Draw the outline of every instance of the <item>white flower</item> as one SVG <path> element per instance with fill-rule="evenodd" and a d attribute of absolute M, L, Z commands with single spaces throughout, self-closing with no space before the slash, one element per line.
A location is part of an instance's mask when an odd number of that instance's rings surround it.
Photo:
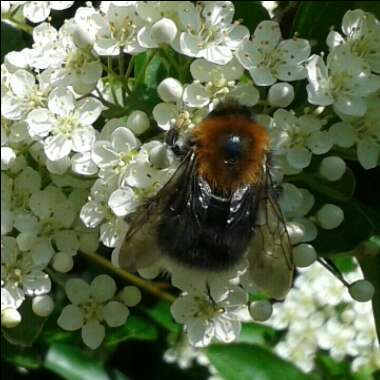
<path fill-rule="evenodd" d="M 9 74 L 8 81 L 8 85 L 6 88 L 2 86 L 2 104 L 1 102 L 2 115 L 6 118 L 12 120 L 18 120 L 25 119 L 30 111 L 42 106 L 46 103 L 46 84 L 37 85 L 35 76 L 28 71 L 20 69 L 13 73 Z"/>
<path fill-rule="evenodd" d="M 66 282 L 65 286 L 66 294 L 71 303 L 63 308 L 62 312 L 57 322 L 60 327 L 69 331 L 74 331 L 80 329 L 83 341 L 90 349 L 95 349 L 100 346 L 105 336 L 105 331 L 104 322 L 111 327 L 117 327 L 126 323 L 129 313 L 129 308 L 122 303 L 114 299 L 115 294 L 117 289 L 115 281 L 108 275 L 99 275 L 92 281 L 90 285 L 81 279 L 71 279 Z"/>
<path fill-rule="evenodd" d="M 74 1 L 26 1 L 23 9 L 23 15 L 30 21 L 34 23 L 38 23 L 43 21 L 49 17 L 51 10 L 63 10 L 69 8 L 73 5 Z"/>
<path fill-rule="evenodd" d="M 304 115 L 298 118 L 292 112 L 280 109 L 275 112 L 273 117 L 274 123 L 271 130 L 273 149 L 276 154 L 281 154 L 286 155 L 287 162 L 296 169 L 302 169 L 310 165 L 312 154 L 323 154 L 327 152 L 331 149 L 333 143 L 331 138 L 327 131 L 321 131 L 325 121 L 313 115 Z"/>
<path fill-rule="evenodd" d="M 203 58 L 207 61 L 222 65 L 228 63 L 233 57 L 233 52 L 238 48 L 241 43 L 249 37 L 249 32 L 246 27 L 232 22 L 234 11 L 233 3 L 228 1 L 220 2 L 205 2 L 196 6 L 190 3 L 181 4 L 178 11 L 181 24 L 184 31 L 180 34 L 178 47 L 174 46 L 179 52 L 192 57 Z"/>
<path fill-rule="evenodd" d="M 302 79 L 306 77 L 306 72 L 304 64 L 310 53 L 310 46 L 307 40 L 297 38 L 281 41 L 281 33 L 278 23 L 271 21 L 262 21 L 257 27 L 251 40 L 246 40 L 237 53 L 237 57 L 242 65 L 249 71 L 255 83 L 259 86 L 269 86 L 275 83 L 277 79 L 284 81 L 292 81 Z"/>
<path fill-rule="evenodd" d="M 308 101 L 312 104 L 324 106 L 333 105 L 334 110 L 339 114 L 358 116 L 363 116 L 366 111 L 366 104 L 363 97 L 375 92 L 380 88 L 380 78 L 371 73 L 369 66 L 361 58 L 351 55 L 344 49 L 337 47 L 327 56 L 327 66 L 323 61 L 322 57 L 315 55 L 311 57 L 307 65 L 308 77 L 309 84 L 307 85 L 308 97 Z"/>
<path fill-rule="evenodd" d="M 29 113 L 27 120 L 30 135 L 34 138 L 41 140 L 44 146 L 44 151 L 48 159 L 52 161 L 56 161 L 68 156 L 71 151 L 83 153 L 89 151 L 92 147 L 95 141 L 95 131 L 91 124 L 98 118 L 102 110 L 102 105 L 98 100 L 91 98 L 84 99 L 77 102 L 72 93 L 68 89 L 60 88 L 55 88 L 49 96 L 48 108 L 38 108 Z"/>
<path fill-rule="evenodd" d="M 239 319 L 239 313 L 245 307 L 248 300 L 247 294 L 242 288 L 231 286 L 228 293 L 223 292 L 223 296 L 217 299 L 212 298 L 205 293 L 189 293 L 181 296 L 171 305 L 171 312 L 175 320 L 179 323 L 184 324 L 189 342 L 196 347 L 204 347 L 210 344 L 213 339 L 227 343 L 236 339 L 240 333 L 241 323 Z"/>
<path fill-rule="evenodd" d="M 103 17 L 99 14 L 94 15 L 94 20 L 98 27 L 98 31 L 95 38 L 94 50 L 100 55 L 119 55 L 121 50 L 129 54 L 137 54 L 145 50 L 137 41 L 137 34 L 144 24 L 143 20 L 137 15 L 136 10 L 134 6 L 116 6 L 115 4 L 111 3 Z"/>
<path fill-rule="evenodd" d="M 31 296 L 42 295 L 50 292 L 51 286 L 51 281 L 47 274 L 42 271 L 44 269 L 44 265 L 36 264 L 33 260 L 30 252 L 21 252 L 15 238 L 6 236 L 2 237 L 1 276 L 1 284 L 9 293 L 13 299 L 15 307 L 18 308 L 23 302 L 26 296 Z"/>
<path fill-rule="evenodd" d="M 378 19 L 372 14 L 359 9 L 347 11 L 342 20 L 342 30 L 345 36 L 345 37 L 335 31 L 330 32 L 327 38 L 327 43 L 330 49 L 343 45 L 351 52 L 351 54 L 362 58 L 368 63 L 374 73 L 380 73 L 380 24 Z"/>
<path fill-rule="evenodd" d="M 367 111 L 361 118 L 343 117 L 343 121 L 333 124 L 329 130 L 329 132 L 335 144 L 341 147 L 347 148 L 356 144 L 358 160 L 365 169 L 370 169 L 375 167 L 378 163 L 380 152 L 380 124 L 378 106 L 380 99 L 380 93 L 373 94 L 366 99 Z"/>

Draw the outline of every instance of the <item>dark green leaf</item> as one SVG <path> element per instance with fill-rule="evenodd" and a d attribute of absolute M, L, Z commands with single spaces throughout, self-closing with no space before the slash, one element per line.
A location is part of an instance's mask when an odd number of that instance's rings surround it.
<path fill-rule="evenodd" d="M 212 365 L 215 366 L 220 375 L 226 380 L 310 380 L 314 378 L 303 373 L 292 364 L 278 357 L 266 349 L 256 346 L 245 344 L 232 344 L 230 345 L 217 345 L 209 347 L 206 351 Z"/>
<path fill-rule="evenodd" d="M 40 334 L 46 321 L 46 318 L 42 318 L 34 314 L 31 307 L 31 301 L 27 299 L 22 305 L 19 310 L 19 311 L 22 316 L 22 321 L 17 327 L 9 329 L 5 328 L 2 328 L 2 334 L 5 339 L 12 344 L 24 347 L 30 347 Z"/>
<path fill-rule="evenodd" d="M 239 339 L 239 343 L 244 343 L 264 345 L 270 340 L 271 340 L 275 337 L 276 333 L 273 329 L 267 326 L 261 324 L 251 323 L 244 323 L 242 327 L 241 333 Z"/>
<path fill-rule="evenodd" d="M 173 333 L 179 333 L 181 326 L 175 323 L 170 312 L 170 305 L 166 302 L 160 301 L 153 307 L 143 309 L 146 314 L 151 318 L 158 324 L 167 330 Z"/>
<path fill-rule="evenodd" d="M 338 228 L 330 230 L 319 229 L 317 238 L 312 243 L 320 255 L 329 255 L 351 251 L 360 243 L 367 240 L 372 235 L 374 228 L 372 223 L 361 206 L 357 201 L 353 201 L 345 203 L 336 203 L 344 211 L 344 220 Z M 320 201 L 329 202 L 321 198 Z"/>
<path fill-rule="evenodd" d="M 101 363 L 95 360 L 77 348 L 70 345 L 59 343 L 51 345 L 47 353 L 44 364 L 45 368 L 59 375 L 68 380 L 111 380 Z"/>
<path fill-rule="evenodd" d="M 264 20 L 268 20 L 270 17 L 266 9 L 262 6 L 260 1 L 234 1 L 235 9 L 235 19 L 242 20 L 243 25 L 247 26 L 252 33 L 259 23 Z"/>
<path fill-rule="evenodd" d="M 42 364 L 42 359 L 37 351 L 37 350 L 29 348 L 20 348 L 10 344 L 6 340 L 2 339 L 1 342 L 1 358 L 9 363 L 15 365 L 13 366 L 21 367 L 29 369 L 38 369 Z"/>
<path fill-rule="evenodd" d="M 332 202 L 335 201 L 345 202 L 351 199 L 354 193 L 356 185 L 355 177 L 351 169 L 347 168 L 345 173 L 341 179 L 337 181 L 328 181 L 316 173 L 316 170 L 311 169 L 310 171 L 295 176 L 291 176 L 289 180 L 298 186 L 307 188 L 312 191 L 312 193 L 321 195 L 329 198 Z"/>
<path fill-rule="evenodd" d="M 23 38 L 23 32 L 1 21 L 1 62 L 3 62 L 4 56 L 11 51 L 18 51 L 22 49 L 27 46 Z"/>
<path fill-rule="evenodd" d="M 305 38 L 312 41 L 312 44 L 315 52 L 319 52 L 322 50 L 327 50 L 326 39 L 331 27 L 335 26 L 336 30 L 340 30 L 342 19 L 346 11 L 353 8 L 354 6 L 353 2 L 345 1 L 302 1 L 299 6 L 293 23 L 292 33 L 290 34 L 298 33 L 301 38 Z"/>
<path fill-rule="evenodd" d="M 152 341 L 156 340 L 158 336 L 158 332 L 156 327 L 144 319 L 140 317 L 136 316 L 131 316 L 125 325 L 121 327 L 116 329 L 112 329 L 107 335 L 105 341 L 105 346 L 114 346 L 124 341 L 131 339 L 148 341 Z"/>

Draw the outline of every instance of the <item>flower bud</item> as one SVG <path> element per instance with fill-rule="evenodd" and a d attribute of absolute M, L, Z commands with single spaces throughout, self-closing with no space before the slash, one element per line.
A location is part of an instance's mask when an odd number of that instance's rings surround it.
<path fill-rule="evenodd" d="M 12 328 L 16 327 L 20 324 L 21 320 L 21 315 L 16 309 L 12 308 L 7 308 L 1 311 L 1 325 L 6 328 Z"/>
<path fill-rule="evenodd" d="M 373 296 L 375 291 L 374 287 L 369 281 L 365 280 L 358 280 L 350 285 L 348 289 L 350 294 L 354 300 L 361 302 L 366 302 L 370 300 Z"/>
<path fill-rule="evenodd" d="M 177 79 L 169 77 L 169 78 L 164 79 L 159 85 L 157 89 L 157 91 L 161 99 L 166 102 L 176 102 L 182 98 L 183 91 L 183 87 L 182 85 Z"/>
<path fill-rule="evenodd" d="M 343 210 L 339 207 L 335 205 L 331 204 L 325 204 L 317 213 L 317 218 L 319 222 L 321 227 L 328 230 L 337 228 L 343 221 L 344 219 L 344 214 Z"/>
<path fill-rule="evenodd" d="M 293 249 L 293 256 L 294 264 L 298 267 L 307 267 L 314 263 L 317 259 L 317 255 L 315 250 L 313 246 L 309 244 L 300 244 Z"/>
<path fill-rule="evenodd" d="M 125 305 L 130 307 L 135 306 L 140 302 L 142 297 L 140 291 L 137 287 L 133 286 L 127 286 L 123 288 L 119 294 L 119 296 L 122 301 Z"/>
<path fill-rule="evenodd" d="M 332 157 L 327 157 L 322 160 L 320 165 L 319 170 L 320 175 L 330 181 L 336 181 L 340 179 L 344 174 L 346 170 L 346 164 L 344 160 L 339 157 L 335 156 L 330 156 Z"/>
<path fill-rule="evenodd" d="M 150 122 L 148 117 L 146 113 L 142 111 L 133 111 L 129 116 L 127 120 L 127 125 L 130 130 L 134 133 L 137 134 L 141 134 L 146 131 L 149 127 L 150 126 Z"/>
<path fill-rule="evenodd" d="M 37 296 L 33 298 L 32 303 L 32 309 L 35 314 L 41 317 L 46 317 L 50 315 L 54 308 L 54 302 L 52 298 L 48 295 L 43 295 L 41 296 Z"/>
<path fill-rule="evenodd" d="M 162 18 L 162 19 L 158 21 L 152 26 L 151 31 L 151 36 L 152 40 L 158 44 L 169 44 L 175 39 L 177 32 L 177 27 L 175 23 L 170 19 L 166 18 Z"/>
<path fill-rule="evenodd" d="M 288 83 L 278 83 L 273 85 L 272 85 L 268 93 L 268 100 L 271 105 L 276 107 L 280 107 L 284 108 L 290 105 L 294 99 L 294 90 L 292 85 Z"/>
<path fill-rule="evenodd" d="M 72 256 L 66 253 L 62 252 L 59 252 L 54 256 L 52 264 L 53 269 L 57 271 L 57 272 L 66 273 L 70 271 L 73 268 L 74 264 Z"/>
<path fill-rule="evenodd" d="M 269 319 L 271 317 L 273 310 L 272 303 L 267 300 L 260 300 L 254 302 L 250 304 L 249 309 L 250 314 L 253 319 L 257 321 L 265 321 Z"/>

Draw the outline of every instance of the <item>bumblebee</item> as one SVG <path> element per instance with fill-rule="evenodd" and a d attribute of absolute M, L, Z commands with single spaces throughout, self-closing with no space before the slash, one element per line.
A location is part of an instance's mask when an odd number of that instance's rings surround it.
<path fill-rule="evenodd" d="M 282 299 L 291 285 L 294 268 L 292 257 L 292 249 L 283 216 L 277 202 L 278 192 L 272 181 L 270 144 L 267 130 L 256 121 L 249 108 L 229 102 L 221 105 L 211 112 L 199 125 L 192 129 L 186 143 L 180 147 L 177 143 L 178 127 L 168 132 L 168 141 L 174 151 L 182 160 L 171 178 L 156 195 L 144 202 L 128 220 L 129 228 L 120 251 L 119 262 L 121 267 L 130 270 L 148 265 L 159 255 L 184 266 L 203 271 L 221 272 L 232 268 L 247 256 L 255 284 L 273 298 Z"/>

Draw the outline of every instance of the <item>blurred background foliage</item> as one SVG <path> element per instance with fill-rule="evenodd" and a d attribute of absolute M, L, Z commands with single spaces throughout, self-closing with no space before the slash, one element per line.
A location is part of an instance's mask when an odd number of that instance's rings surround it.
<path fill-rule="evenodd" d="M 1 343 L 1 374 L 6 380 L 21 379 L 113 380 L 142 379 L 198 379 L 206 379 L 210 376 L 207 368 L 195 363 L 190 369 L 181 370 L 174 364 L 169 364 L 163 360 L 164 351 L 181 338 L 180 326 L 174 323 L 170 314 L 168 303 L 145 296 L 143 301 L 133 312 L 126 325 L 109 332 L 100 350 L 92 351 L 84 346 L 77 334 L 62 331 L 56 324 L 58 315 L 53 313 L 47 320 L 37 317 L 30 312 L 30 319 L 24 315 L 23 322 L 17 329 L 5 331 Z M 311 190 L 325 200 L 332 200 L 344 209 L 347 221 L 339 229 L 319 235 L 316 247 L 324 256 L 359 253 L 360 243 L 369 239 L 380 247 L 380 172 L 379 168 L 365 171 L 357 164 L 355 155 L 349 149 L 338 153 L 346 159 L 350 169 L 341 181 L 331 186 L 331 182 L 326 184 L 314 178 L 313 168 L 319 166 L 316 161 L 295 183 Z M 363 373 L 351 374 L 349 358 L 339 363 L 322 351 L 318 353 L 314 372 L 305 374 L 290 363 L 281 359 L 271 352 L 271 348 L 281 339 L 282 333 L 261 325 L 251 323 L 244 325 L 240 342 L 229 345 L 214 345 L 204 351 L 221 376 L 227 380 L 280 380 L 380 380 L 380 369 L 373 374 Z M 338 28 L 345 12 L 350 9 L 360 8 L 380 16 L 380 1 L 310 1 L 296 2 L 281 1 L 274 15 L 280 23 L 285 39 L 296 33 L 311 41 L 313 52 L 317 53 L 326 49 L 325 40 L 331 26 Z M 157 83 L 171 74 L 158 57 L 156 62 L 149 66 L 140 91 L 149 95 L 141 106 L 149 110 L 158 102 L 156 92 Z M 236 17 L 253 31 L 258 22 L 270 18 L 267 11 L 258 1 L 235 1 Z M 1 22 L 1 59 L 8 52 L 30 46 L 32 41 L 30 34 Z M 361 262 L 366 275 L 380 292 L 380 265 L 378 256 Z M 68 18 L 72 17 L 78 7 L 86 5 L 84 1 L 77 1 L 71 9 L 52 14 L 52 24 L 57 28 Z M 306 102 L 305 82 L 299 81 L 296 85 L 295 108 L 304 106 Z M 96 274 L 99 270 L 91 263 L 83 260 L 78 271 Z M 340 268 L 349 270 L 353 265 L 349 256 L 340 260 Z M 378 330 L 380 317 L 379 296 L 374 304 Z M 64 301 L 64 291 L 58 287 L 56 300 Z M 137 62 L 135 76 L 143 65 L 145 57 L 141 54 L 141 62 Z M 17 346 L 9 342 L 22 343 Z M 120 116 L 113 113 L 110 117 Z"/>

